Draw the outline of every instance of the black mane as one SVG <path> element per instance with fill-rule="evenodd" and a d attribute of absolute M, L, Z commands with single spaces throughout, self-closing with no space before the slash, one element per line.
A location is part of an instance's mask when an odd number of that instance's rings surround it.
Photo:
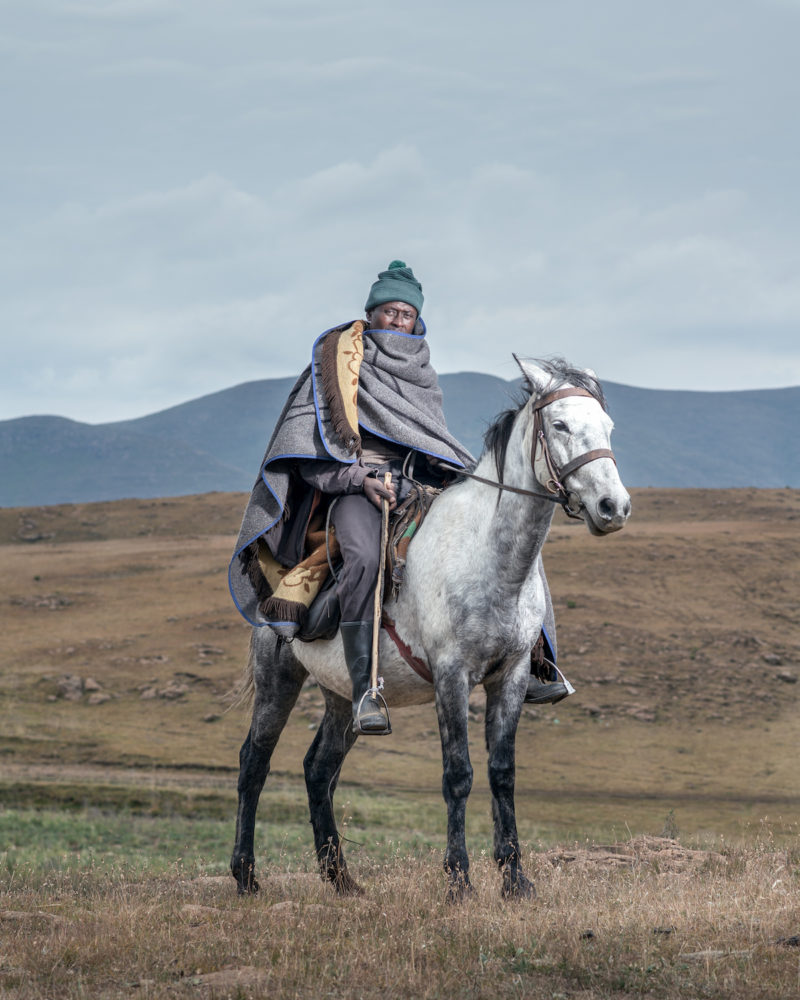
<path fill-rule="evenodd" d="M 533 393 L 533 387 L 525 380 L 521 388 L 521 396 L 515 400 L 515 405 L 499 414 L 487 429 L 484 435 L 484 453 L 491 452 L 494 458 L 499 482 L 503 483 L 503 473 L 507 448 L 516 416 L 530 399 Z M 567 385 L 585 389 L 599 402 L 604 411 L 608 411 L 602 388 L 596 377 L 585 370 L 572 367 L 562 358 L 553 358 L 548 360 L 536 360 L 536 364 L 551 376 L 544 395 Z"/>

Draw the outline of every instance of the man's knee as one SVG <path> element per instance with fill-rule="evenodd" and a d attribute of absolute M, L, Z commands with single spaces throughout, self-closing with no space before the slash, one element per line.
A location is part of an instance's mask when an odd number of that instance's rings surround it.
<path fill-rule="evenodd" d="M 334 511 L 333 522 L 342 558 L 342 562 L 337 589 L 344 621 L 362 620 L 370 611 L 378 574 L 380 539 L 380 515 L 364 496 L 348 496 L 339 501 Z"/>
<path fill-rule="evenodd" d="M 347 562 L 351 561 L 355 564 L 362 564 L 372 559 L 377 567 L 381 520 L 379 511 L 362 495 L 344 496 L 336 502 L 332 517 L 332 521 L 343 559 Z"/>
<path fill-rule="evenodd" d="M 341 573 L 351 587 L 373 583 L 377 577 L 379 562 L 379 553 L 380 539 L 375 539 L 366 534 L 362 537 L 349 539 L 349 544 L 340 546 L 343 563 Z"/>

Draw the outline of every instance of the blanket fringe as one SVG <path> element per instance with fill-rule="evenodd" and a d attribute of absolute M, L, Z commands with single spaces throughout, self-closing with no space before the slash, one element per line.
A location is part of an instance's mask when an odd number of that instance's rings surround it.
<path fill-rule="evenodd" d="M 285 599 L 270 597 L 260 603 L 260 609 L 269 622 L 292 622 L 302 625 L 305 621 L 309 609 L 303 604 Z"/>
<path fill-rule="evenodd" d="M 259 563 L 257 542 L 253 542 L 241 553 L 240 558 L 244 565 L 246 573 L 256 595 L 257 601 L 261 604 L 271 597 L 272 590 L 262 571 Z"/>

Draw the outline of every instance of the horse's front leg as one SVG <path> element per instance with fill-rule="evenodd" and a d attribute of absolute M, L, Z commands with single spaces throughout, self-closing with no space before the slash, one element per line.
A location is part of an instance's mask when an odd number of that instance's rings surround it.
<path fill-rule="evenodd" d="M 468 873 L 469 867 L 465 835 L 465 818 L 466 804 L 472 785 L 473 772 L 468 752 L 468 704 L 469 690 L 466 672 L 454 666 L 449 669 L 441 667 L 435 673 L 435 698 L 443 756 L 443 778 L 442 787 L 448 815 L 447 847 L 443 866 L 449 878 L 448 901 L 457 902 L 472 891 Z"/>
<path fill-rule="evenodd" d="M 534 886 L 526 877 L 522 870 L 515 814 L 514 790 L 515 784 L 515 737 L 524 697 L 528 673 L 527 669 L 509 674 L 504 671 L 498 677 L 489 679 L 485 684 L 487 699 L 485 731 L 488 754 L 488 772 L 492 798 L 492 811 L 494 823 L 494 856 L 502 875 L 502 893 L 504 897 L 527 898 L 535 894 Z"/>

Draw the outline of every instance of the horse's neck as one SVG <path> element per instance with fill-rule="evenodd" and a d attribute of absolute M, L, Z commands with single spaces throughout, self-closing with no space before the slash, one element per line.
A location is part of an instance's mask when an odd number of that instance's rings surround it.
<path fill-rule="evenodd" d="M 517 593 L 524 582 L 535 570 L 535 565 L 548 533 L 555 506 L 550 500 L 503 491 L 468 480 L 474 492 L 474 501 L 482 510 L 481 520 L 482 546 L 494 563 L 492 579 L 505 590 Z M 523 421 L 517 419 L 507 448 L 503 480 L 505 484 L 541 494 L 543 489 L 535 480 L 528 458 L 530 454 L 529 434 Z M 474 473 L 489 479 L 497 480 L 497 470 L 493 456 L 487 453 L 479 463 Z"/>

